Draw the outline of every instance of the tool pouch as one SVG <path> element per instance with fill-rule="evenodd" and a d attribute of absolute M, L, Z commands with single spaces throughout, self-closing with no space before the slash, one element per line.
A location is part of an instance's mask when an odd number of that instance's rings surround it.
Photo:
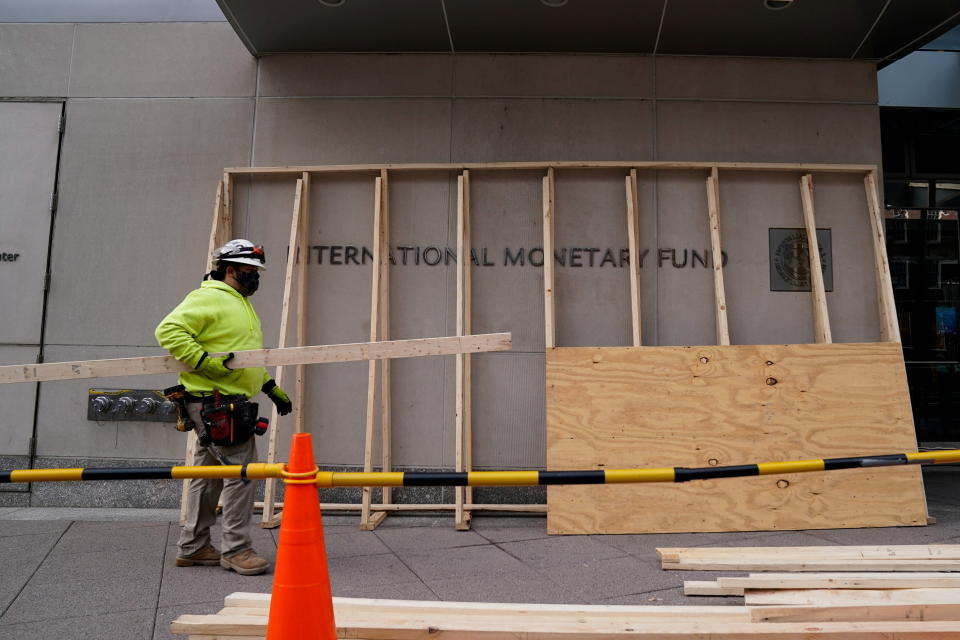
<path fill-rule="evenodd" d="M 225 396 L 216 391 L 213 396 L 204 399 L 201 415 L 206 431 L 206 438 L 210 443 L 221 446 L 230 446 L 240 444 L 247 441 L 254 433 L 259 433 L 260 420 L 257 415 L 259 407 L 258 403 L 248 401 L 244 396 Z"/>
<path fill-rule="evenodd" d="M 189 415 L 186 409 L 186 388 L 181 384 L 164 389 L 162 395 L 168 400 L 174 403 L 177 409 L 177 417 L 176 430 L 183 432 L 191 431 L 195 428 L 195 424 Z"/>

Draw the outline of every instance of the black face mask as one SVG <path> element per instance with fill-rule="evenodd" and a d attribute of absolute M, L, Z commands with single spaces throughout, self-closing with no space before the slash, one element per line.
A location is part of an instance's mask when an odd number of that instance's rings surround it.
<path fill-rule="evenodd" d="M 237 270 L 234 276 L 239 285 L 246 291 L 241 293 L 246 297 L 253 295 L 258 290 L 260 279 L 260 275 L 258 271 L 241 271 Z"/>

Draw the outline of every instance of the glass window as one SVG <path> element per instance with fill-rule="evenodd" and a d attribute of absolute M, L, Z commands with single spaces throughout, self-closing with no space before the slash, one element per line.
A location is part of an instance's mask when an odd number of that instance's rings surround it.
<path fill-rule="evenodd" d="M 929 184 L 925 181 L 905 181 L 889 180 L 884 182 L 884 192 L 885 204 L 887 208 L 925 208 L 930 206 L 929 199 Z"/>
<path fill-rule="evenodd" d="M 960 208 L 960 183 L 949 183 L 939 182 L 935 184 L 935 206 L 939 208 Z"/>

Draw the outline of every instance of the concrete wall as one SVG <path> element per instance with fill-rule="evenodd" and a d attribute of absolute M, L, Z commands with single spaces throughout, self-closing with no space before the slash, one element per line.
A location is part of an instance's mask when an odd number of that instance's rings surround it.
<path fill-rule="evenodd" d="M 215 184 L 224 166 L 308 164 L 573 160 L 669 160 L 880 163 L 880 148 L 875 69 L 868 62 L 596 56 L 298 55 L 252 59 L 226 23 L 0 25 L 0 98 L 65 101 L 66 127 L 62 141 L 59 179 L 60 201 L 53 232 L 45 349 L 46 361 L 160 354 L 151 335 L 158 320 L 198 283 L 203 270 Z M 535 467 L 544 465 L 544 403 L 542 273 L 536 266 L 504 265 L 504 250 L 541 247 L 540 172 L 473 172 L 473 247 L 487 248 L 490 265 L 474 267 L 474 332 L 512 331 L 515 349 L 508 353 L 477 355 L 474 360 L 475 462 L 480 467 Z M 711 271 L 693 263 L 690 251 L 708 249 L 704 172 L 639 172 L 642 248 L 649 250 L 641 271 L 646 344 L 713 343 Z M 736 343 L 803 342 L 812 340 L 809 294 L 769 292 L 767 228 L 802 226 L 796 174 L 721 174 L 721 205 L 732 338 Z M 456 248 L 456 178 L 447 172 L 391 175 L 391 240 L 398 263 L 392 270 L 392 336 L 398 339 L 455 333 L 454 265 L 401 262 L 399 246 Z M 91 422 L 84 419 L 87 387 L 167 387 L 171 376 L 42 384 L 37 414 L 37 467 L 68 458 L 105 464 L 182 457 L 183 437 L 165 425 L 131 422 Z M 828 297 L 837 341 L 867 341 L 879 338 L 869 239 L 861 179 L 817 175 L 817 226 L 832 229 L 835 289 Z M 431 468 L 453 465 L 453 357 L 397 361 L 394 370 L 394 461 L 404 467 Z M 557 267 L 557 336 L 560 346 L 629 344 L 629 274 L 621 265 L 587 266 L 589 252 L 579 252 L 581 265 Z M 321 465 L 356 465 L 362 460 L 367 366 L 363 362 L 311 367 L 307 393 L 308 420 Z M 561 170 L 557 175 L 557 248 L 625 248 L 626 244 L 622 172 Z M 293 191 L 290 178 L 239 180 L 236 191 L 236 232 L 266 245 L 269 269 L 255 298 L 269 346 L 275 345 Z M 364 342 L 369 336 L 370 265 L 330 264 L 330 251 L 309 266 L 309 343 Z M 371 246 L 373 175 L 315 176 L 309 237 L 311 245 Z M 31 391 L 3 402 L 33 416 Z M 0 456 L 24 456 L 24 447 L 0 436 Z M 25 356 L 22 347 L 0 346 L 4 362 Z"/>

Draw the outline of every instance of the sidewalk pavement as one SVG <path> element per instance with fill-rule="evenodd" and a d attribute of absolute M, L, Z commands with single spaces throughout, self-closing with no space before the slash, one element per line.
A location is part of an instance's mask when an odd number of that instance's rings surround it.
<path fill-rule="evenodd" d="M 793 546 L 960 543 L 960 466 L 924 468 L 928 509 L 938 522 L 926 527 L 689 534 L 547 536 L 545 516 L 474 516 L 472 531 L 454 531 L 451 515 L 390 516 L 373 532 L 358 531 L 358 515 L 323 515 L 332 590 L 336 596 L 459 601 L 619 604 L 742 604 L 742 598 L 684 597 L 683 580 L 704 580 L 745 573 L 661 571 L 655 549 L 660 546 Z M 175 568 L 178 511 L 170 510 L 24 508 L 2 508 L 0 516 L 0 636 L 6 640 L 114 640 L 158 640 L 178 637 L 169 633 L 169 622 L 183 613 L 213 613 L 222 608 L 224 596 L 237 591 L 270 592 L 273 573 L 246 578 L 218 567 Z M 271 561 L 275 560 L 278 530 L 254 529 L 255 549 Z"/>

